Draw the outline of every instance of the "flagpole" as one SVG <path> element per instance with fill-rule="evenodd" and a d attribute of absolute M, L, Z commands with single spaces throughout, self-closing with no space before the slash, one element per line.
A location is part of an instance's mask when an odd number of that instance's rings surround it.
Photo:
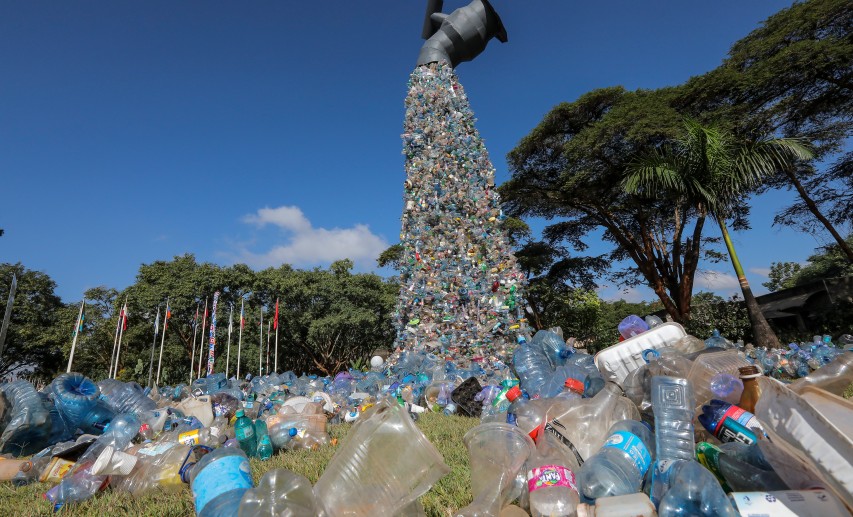
<path fill-rule="evenodd" d="M 167 303 L 166 312 L 164 316 L 164 325 L 163 332 L 161 338 L 161 345 L 159 354 L 157 376 L 156 374 L 155 384 L 159 385 L 164 345 L 165 335 L 168 324 L 168 320 L 170 316 L 170 311 L 169 298 L 167 298 Z"/>
<path fill-rule="evenodd" d="M 197 331 L 198 325 L 197 321 L 199 305 L 197 302 L 197 308 L 194 320 L 193 321 L 193 330 L 194 330 L 192 342 L 191 362 L 191 366 L 189 372 L 189 379 L 190 386 L 192 383 L 192 375 L 194 366 L 194 362 L 196 342 Z"/>
<path fill-rule="evenodd" d="M 230 348 L 232 331 L 233 321 L 233 304 L 230 305 L 229 318 L 228 333 L 227 342 L 226 365 L 225 374 L 226 372 L 226 379 L 228 379 L 229 368 L 230 364 Z"/>
<path fill-rule="evenodd" d="M 276 302 L 275 327 L 275 347 L 274 358 L 275 356 L 274 363 L 274 372 L 277 373 L 278 369 L 278 338 L 279 316 L 279 299 L 277 298 Z"/>
<path fill-rule="evenodd" d="M 149 366 L 149 374 L 147 386 L 148 384 L 149 388 L 152 384 L 153 372 L 153 363 L 154 355 L 156 344 L 156 338 L 159 332 L 159 326 L 160 310 L 158 304 L 154 325 L 154 334 L 151 348 Z"/>
<path fill-rule="evenodd" d="M 236 378 L 239 382 L 240 378 L 240 372 L 241 352 L 242 336 L 244 323 L 243 319 L 244 315 L 244 300 L 241 296 L 241 301 L 240 324 L 238 342 L 238 348 L 237 365 Z"/>
<path fill-rule="evenodd" d="M 126 321 L 127 321 L 127 297 L 122 311 L 121 318 L 121 326 L 120 330 L 114 370 L 113 375 L 114 380 L 117 376 L 117 371 L 119 363 L 121 347 L 123 338 L 123 333 Z"/>
<path fill-rule="evenodd" d="M 270 340 L 270 336 L 271 322 L 268 321 L 267 341 L 266 358 L 266 367 L 267 375 L 269 374 L 269 370 Z"/>
<path fill-rule="evenodd" d="M 67 368 L 66 373 L 70 373 L 72 365 L 78 337 L 82 320 L 85 303 L 85 297 L 81 304 L 81 305 L 77 320 L 76 319 L 75 330 Z"/>
<path fill-rule="evenodd" d="M 259 376 L 263 376 L 263 306 L 261 306 L 260 311 L 260 318 L 259 341 Z"/>
<path fill-rule="evenodd" d="M 206 372 L 206 376 L 210 376 L 214 373 L 215 365 L 216 326 L 217 320 L 217 309 L 220 292 L 217 291 L 214 293 L 211 310 L 211 323 L 209 333 L 209 339 L 208 358 Z"/>
<path fill-rule="evenodd" d="M 5 346 L 5 340 L 10 320 L 13 305 L 17 286 L 17 279 L 15 274 L 13 274 L 10 286 L 9 294 L 2 324 L 0 327 L 0 358 Z"/>
<path fill-rule="evenodd" d="M 199 341 L 199 358 L 198 362 L 196 379 L 200 378 L 201 364 L 201 356 L 203 350 L 204 340 L 204 336 L 207 319 L 208 309 L 208 300 L 206 297 L 205 304 L 205 309 L 203 317 L 202 329 L 201 337 Z"/>
<path fill-rule="evenodd" d="M 118 342 L 119 333 L 121 325 L 121 315 L 122 311 L 120 309 L 120 314 L 117 320 L 117 325 L 114 336 L 114 346 L 111 355 L 110 368 L 109 366 L 108 378 L 112 378 L 112 373 L 113 363 L 115 355 Z"/>

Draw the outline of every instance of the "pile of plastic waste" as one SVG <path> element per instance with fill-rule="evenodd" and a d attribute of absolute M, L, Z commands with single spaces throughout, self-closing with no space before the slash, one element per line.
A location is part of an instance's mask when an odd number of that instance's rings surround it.
<path fill-rule="evenodd" d="M 386 363 L 375 357 L 370 371 L 349 370 L 326 378 L 288 372 L 240 381 L 217 373 L 188 385 L 149 389 L 111 379 L 95 382 L 78 373 L 62 374 L 40 391 L 24 380 L 0 386 L 0 479 L 19 485 L 39 481 L 54 485 L 44 495 L 57 509 L 86 500 L 107 489 L 137 497 L 152 492 L 192 490 L 197 515 L 423 515 L 417 499 L 450 470 L 440 454 L 415 425 L 420 413 L 435 412 L 481 419 L 463 438 L 470 457 L 473 502 L 457 515 L 498 515 L 509 508 L 532 515 L 629 516 L 715 515 L 848 515 L 853 497 L 853 405 L 839 396 L 853 381 L 853 353 L 849 336 L 839 338 L 840 348 L 826 335 L 811 343 L 791 345 L 785 354 L 732 343 L 716 333 L 705 341 L 686 334 L 680 325 L 631 317 L 619 327 L 625 340 L 592 356 L 575 349 L 558 328 L 520 335 L 510 365 L 484 366 L 464 355 L 438 355 L 421 345 Z M 283 450 L 316 449 L 330 444 L 329 425 L 355 422 L 315 486 L 302 475 L 282 469 L 269 470 L 255 485 L 248 459 L 266 460 Z M 780 360 L 764 361 L 771 353 L 809 369 L 785 368 Z M 784 382 L 769 376 L 782 367 Z"/>
<path fill-rule="evenodd" d="M 405 184 L 401 237 L 403 252 L 400 264 L 401 286 L 396 313 L 397 345 L 406 350 L 423 344 L 433 351 L 450 349 L 486 364 L 506 359 L 514 345 L 514 335 L 523 323 L 525 303 L 521 292 L 525 278 L 517 266 L 511 246 L 501 225 L 504 219 L 494 181 L 494 169 L 474 123 L 475 119 L 466 95 L 453 69 L 444 62 L 415 68 L 409 82 L 403 138 L 407 178 Z"/>

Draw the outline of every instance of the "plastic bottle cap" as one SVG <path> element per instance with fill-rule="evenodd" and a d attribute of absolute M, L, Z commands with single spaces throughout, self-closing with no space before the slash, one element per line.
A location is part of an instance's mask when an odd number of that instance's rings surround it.
<path fill-rule="evenodd" d="M 584 383 L 580 381 L 573 378 L 567 378 L 563 386 L 571 390 L 579 393 L 583 393 L 585 389 L 584 387 Z"/>
<path fill-rule="evenodd" d="M 298 434 L 298 430 L 295 428 L 290 428 L 288 432 L 288 433 L 290 437 L 294 437 Z"/>
<path fill-rule="evenodd" d="M 243 417 L 245 414 L 244 410 L 241 409 L 236 411 L 235 416 L 238 418 Z"/>
<path fill-rule="evenodd" d="M 509 389 L 506 394 L 507 399 L 512 402 L 523 395 L 522 394 L 520 387 L 517 385 Z"/>

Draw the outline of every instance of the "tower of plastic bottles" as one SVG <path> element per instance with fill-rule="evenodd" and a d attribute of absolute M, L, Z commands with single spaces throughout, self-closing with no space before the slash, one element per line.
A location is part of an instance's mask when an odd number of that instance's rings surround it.
<path fill-rule="evenodd" d="M 502 226 L 503 216 L 494 182 L 494 169 L 475 125 L 475 119 L 464 91 L 452 67 L 443 61 L 417 67 L 411 75 L 407 99 L 403 139 L 407 178 L 405 188 L 401 236 L 403 251 L 401 262 L 401 288 L 397 308 L 397 345 L 404 350 L 424 346 L 431 350 L 485 361 L 504 360 L 515 342 L 515 335 L 523 321 L 525 303 L 522 295 L 524 280 Z"/>

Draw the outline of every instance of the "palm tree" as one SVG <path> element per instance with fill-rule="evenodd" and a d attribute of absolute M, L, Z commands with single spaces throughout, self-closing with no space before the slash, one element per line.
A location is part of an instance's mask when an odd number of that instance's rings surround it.
<path fill-rule="evenodd" d="M 636 159 L 629 168 L 622 185 L 628 193 L 650 196 L 669 196 L 692 203 L 699 212 L 710 217 L 718 223 L 730 258 L 742 290 L 757 346 L 779 347 L 779 342 L 763 315 L 746 278 L 729 234 L 726 221 L 735 215 L 747 192 L 780 169 L 791 166 L 793 162 L 812 158 L 812 152 L 797 139 L 764 139 L 749 143 L 738 142 L 731 133 L 713 126 L 705 126 L 694 120 L 685 120 L 685 136 Z"/>

